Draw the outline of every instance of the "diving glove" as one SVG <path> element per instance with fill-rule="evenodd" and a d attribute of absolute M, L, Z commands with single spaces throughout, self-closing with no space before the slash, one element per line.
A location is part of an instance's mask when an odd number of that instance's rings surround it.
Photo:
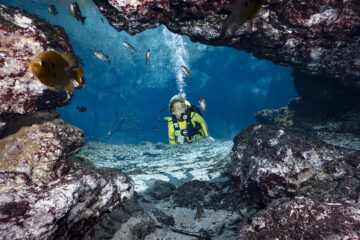
<path fill-rule="evenodd" d="M 181 144 L 183 144 L 185 139 L 184 136 L 181 135 L 177 137 L 177 142 Z"/>
<path fill-rule="evenodd" d="M 213 137 L 209 136 L 206 138 L 208 142 L 214 142 L 215 140 Z"/>

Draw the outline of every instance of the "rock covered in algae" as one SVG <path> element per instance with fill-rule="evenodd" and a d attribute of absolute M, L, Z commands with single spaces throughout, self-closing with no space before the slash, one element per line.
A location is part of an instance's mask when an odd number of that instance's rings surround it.
<path fill-rule="evenodd" d="M 88 160 L 71 156 L 84 145 L 85 141 L 83 131 L 59 119 L 59 114 L 53 110 L 49 110 L 69 103 L 73 94 L 62 91 L 51 91 L 37 80 L 27 69 L 28 64 L 34 56 L 45 50 L 52 49 L 68 53 L 73 53 L 69 40 L 62 27 L 52 25 L 34 15 L 19 9 L 10 7 L 0 4 L 0 136 L 0 239 L 67 239 L 82 238 L 84 234 L 104 212 L 111 210 L 119 204 L 132 197 L 134 189 L 134 182 L 118 169 L 102 168 L 96 168 Z"/>
<path fill-rule="evenodd" d="M 58 119 L 22 128 L 16 133 L 0 139 L 0 200 L 0 238 L 23 239 L 48 239 L 62 236 L 67 239 L 81 236 L 94 222 L 97 217 L 104 212 L 112 209 L 121 202 L 127 200 L 132 196 L 134 185 L 133 181 L 117 169 L 98 169 L 86 160 L 69 156 L 72 152 L 77 151 L 84 143 L 83 132 L 79 129 L 68 124 Z"/>
<path fill-rule="evenodd" d="M 51 49 L 74 54 L 68 38 L 63 28 L 59 26 L 54 26 L 33 14 L 28 13 L 20 9 L 7 6 L 0 3 L 0 37 L 1 41 L 0 46 L 0 115 L 14 113 L 23 114 L 43 109 L 50 109 L 70 103 L 72 93 L 67 93 L 64 91 L 55 92 L 50 90 L 34 77 L 32 73 L 28 70 L 28 65 L 32 59 L 39 53 L 46 50 Z"/>
<path fill-rule="evenodd" d="M 283 199 L 275 201 L 265 209 L 260 211 L 242 224 L 238 234 L 237 239 L 288 239 L 359 239 L 360 219 L 359 203 L 335 203 L 323 198 L 308 198 L 300 197 L 292 200 L 288 199 Z"/>
<path fill-rule="evenodd" d="M 243 131 L 234 138 L 234 145 L 233 149 L 234 155 L 231 167 L 231 173 L 233 177 L 238 183 L 239 188 L 250 194 L 254 200 L 263 205 L 267 205 L 274 199 L 285 197 L 291 197 L 301 194 L 309 195 L 314 194 L 326 195 L 327 197 L 343 201 L 356 201 L 358 195 L 351 197 L 351 194 L 340 193 L 342 190 L 338 186 L 349 180 L 347 177 L 353 176 L 354 190 L 360 187 L 357 174 L 360 167 L 360 151 L 341 147 L 329 144 L 321 140 L 316 133 L 296 128 L 272 125 L 252 125 Z"/>
<path fill-rule="evenodd" d="M 282 0 L 266 0 L 261 9 L 253 20 L 246 23 L 241 26 L 233 26 L 237 30 L 232 33 L 228 32 L 223 39 L 220 34 L 224 20 L 231 12 L 229 0 L 212 1 L 198 0 L 194 1 L 180 0 L 176 1 L 170 0 L 154 1 L 150 0 L 138 1 L 94 0 L 102 13 L 113 27 L 119 31 L 124 30 L 131 34 L 135 34 L 150 28 L 154 28 L 162 24 L 166 26 L 170 31 L 189 36 L 191 40 L 217 46 L 229 46 L 252 53 L 259 59 L 267 59 L 281 65 L 292 66 L 298 69 L 302 69 L 306 74 L 333 77 L 339 80 L 343 85 L 360 90 L 359 78 L 360 74 L 360 37 L 358 33 L 360 25 L 360 4 L 359 0 L 337 1 L 319 0 L 297 1 L 288 1 L 285 7 L 281 6 Z"/>

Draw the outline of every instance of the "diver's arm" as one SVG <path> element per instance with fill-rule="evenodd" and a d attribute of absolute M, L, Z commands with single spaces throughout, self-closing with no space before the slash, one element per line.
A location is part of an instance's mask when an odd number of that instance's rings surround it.
<path fill-rule="evenodd" d="M 175 132 L 173 124 L 173 122 L 169 120 L 168 123 L 168 131 L 169 141 L 170 145 L 174 145 L 176 144 L 175 137 Z"/>
<path fill-rule="evenodd" d="M 204 133 L 206 137 L 209 137 L 209 134 L 206 122 L 205 121 L 199 114 L 195 113 L 193 114 L 195 115 L 193 115 L 191 120 L 196 122 L 200 123 L 201 126 Z"/>

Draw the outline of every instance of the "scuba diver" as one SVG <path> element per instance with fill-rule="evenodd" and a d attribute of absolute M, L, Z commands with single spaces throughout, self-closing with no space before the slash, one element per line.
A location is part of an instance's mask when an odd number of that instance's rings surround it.
<path fill-rule="evenodd" d="M 201 114 L 200 110 L 196 107 L 191 105 L 185 98 L 180 95 L 176 95 L 171 98 L 168 108 L 171 115 L 168 119 L 168 127 L 169 143 L 172 145 L 178 144 L 182 144 L 185 142 L 190 143 L 192 142 L 192 138 L 197 139 L 201 139 L 205 136 L 207 140 L 212 142 L 215 140 L 209 134 L 206 123 Z"/>

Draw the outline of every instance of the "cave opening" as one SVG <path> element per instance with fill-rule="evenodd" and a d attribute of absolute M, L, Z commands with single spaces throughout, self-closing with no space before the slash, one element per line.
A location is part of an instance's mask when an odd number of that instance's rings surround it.
<path fill-rule="evenodd" d="M 86 87 L 74 92 L 74 97 L 69 105 L 57 108 L 64 120 L 82 129 L 85 133 L 86 141 L 96 141 L 112 144 L 138 144 L 145 141 L 155 143 L 159 142 L 168 143 L 167 124 L 158 120 L 170 115 L 167 110 L 161 112 L 169 103 L 170 98 L 176 94 L 183 93 L 192 105 L 198 105 L 198 100 L 201 95 L 207 103 L 206 110 L 203 114 L 209 128 L 210 134 L 216 139 L 230 140 L 241 130 L 255 122 L 254 116 L 256 112 L 265 109 L 275 109 L 286 105 L 289 100 L 297 95 L 294 89 L 290 67 L 277 66 L 266 60 L 258 60 L 250 54 L 227 47 L 215 47 L 191 42 L 188 37 L 175 34 L 169 31 L 163 26 L 131 36 L 125 32 L 117 32 L 103 17 L 95 4 L 91 1 L 77 1 L 86 20 L 84 26 L 69 14 L 69 1 L 55 1 L 59 13 L 55 16 L 50 14 L 48 8 L 53 1 L 29 1 L 25 4 L 20 0 L 2 0 L 3 3 L 22 8 L 43 18 L 50 22 L 64 27 L 69 37 L 74 51 L 81 59 L 84 65 L 86 81 Z M 108 56 L 111 63 L 104 62 L 96 58 L 94 52 L 102 52 Z M 123 40 L 137 48 L 137 53 L 123 46 Z M 184 65 L 188 68 L 192 78 L 185 76 L 180 68 Z M 151 60 L 145 63 L 147 49 L 151 49 Z"/>

